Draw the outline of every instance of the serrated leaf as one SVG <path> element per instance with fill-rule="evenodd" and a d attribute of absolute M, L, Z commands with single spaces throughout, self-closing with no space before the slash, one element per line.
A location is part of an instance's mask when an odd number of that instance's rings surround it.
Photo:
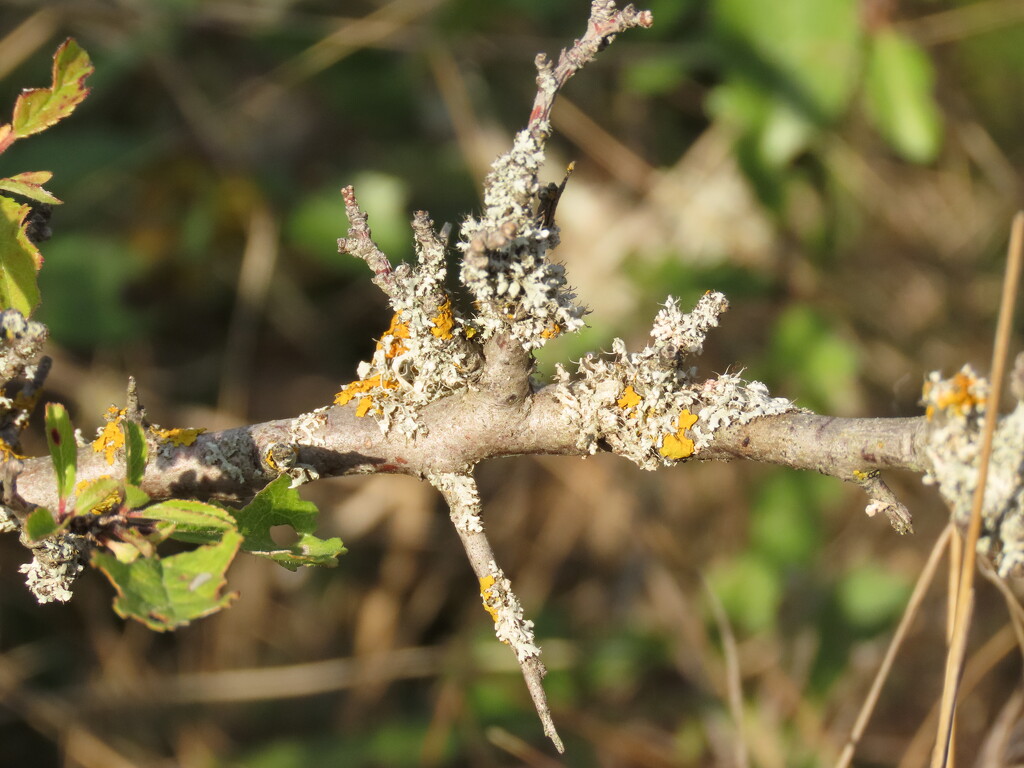
<path fill-rule="evenodd" d="M 58 403 L 47 403 L 45 411 L 46 439 L 56 475 L 58 495 L 62 509 L 75 487 L 77 461 L 77 446 L 69 416 L 65 408 Z"/>
<path fill-rule="evenodd" d="M 39 302 L 39 293 L 37 283 L 37 271 L 42 262 L 42 257 L 35 245 L 28 238 L 25 231 L 25 220 L 31 210 L 28 204 L 20 204 L 5 196 L 0 196 L 0 309 L 15 309 L 28 317 Z"/>
<path fill-rule="evenodd" d="M 75 503 L 75 514 L 86 514 L 94 511 L 98 507 L 102 508 L 98 511 L 108 511 L 109 501 L 113 498 L 120 499 L 120 494 L 122 487 L 122 482 L 110 476 L 104 476 L 90 483 L 78 492 Z"/>
<path fill-rule="evenodd" d="M 121 563 L 114 555 L 99 551 L 94 552 L 91 563 L 105 574 L 118 593 L 113 608 L 121 617 L 134 619 L 157 631 L 172 630 L 225 608 L 237 597 L 237 593 L 220 594 L 225 582 L 225 573 L 243 540 L 240 534 L 228 531 L 220 542 L 164 558 L 140 558 L 131 563 Z"/>
<path fill-rule="evenodd" d="M 54 533 L 59 527 L 50 510 L 42 507 L 37 507 L 28 517 L 25 522 L 25 531 L 28 537 L 33 541 L 38 541 Z"/>
<path fill-rule="evenodd" d="M 140 513 L 143 517 L 157 521 L 172 523 L 175 527 L 172 538 L 195 543 L 202 543 L 220 540 L 227 531 L 237 531 L 237 522 L 229 511 L 216 505 L 192 500 L 172 499 L 148 507 Z"/>
<path fill-rule="evenodd" d="M 89 91 L 84 85 L 85 79 L 95 70 L 88 55 L 73 39 L 69 38 L 59 47 L 54 56 L 51 87 L 24 90 L 16 101 L 12 123 L 14 138 L 22 138 L 44 130 L 72 113 L 77 105 L 87 96 Z"/>
<path fill-rule="evenodd" d="M 142 426 L 126 419 L 120 423 L 125 435 L 126 465 L 126 478 L 128 483 L 137 486 L 141 484 L 148 458 L 148 448 Z"/>
<path fill-rule="evenodd" d="M 41 203 L 52 204 L 62 204 L 61 200 L 46 190 L 42 186 L 52 177 L 52 173 L 48 171 L 38 171 L 36 172 L 26 172 L 7 178 L 0 178 L 0 190 L 23 196 Z"/>
<path fill-rule="evenodd" d="M 942 136 L 941 114 L 934 98 L 934 70 L 928 55 L 913 40 L 888 26 L 880 31 L 872 39 L 865 81 L 865 94 L 867 114 L 878 131 L 896 152 L 911 162 L 926 163 L 934 160 L 941 146 Z"/>
<path fill-rule="evenodd" d="M 242 510 L 232 510 L 244 539 L 242 546 L 244 550 L 273 560 L 289 570 L 296 570 L 299 566 L 320 565 L 333 566 L 337 564 L 337 557 L 347 551 L 339 538 L 321 539 L 315 536 L 318 509 L 313 503 L 303 500 L 295 489 L 290 487 L 291 478 L 287 475 L 281 475 L 269 484 Z M 271 536 L 271 527 L 285 525 L 292 527 L 300 538 L 290 547 L 282 547 L 276 544 Z"/>

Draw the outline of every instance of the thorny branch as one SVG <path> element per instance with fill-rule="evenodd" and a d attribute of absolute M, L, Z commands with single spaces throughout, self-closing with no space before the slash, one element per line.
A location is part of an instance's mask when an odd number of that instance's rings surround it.
<path fill-rule="evenodd" d="M 838 419 L 810 413 L 731 372 L 701 379 L 694 361 L 728 305 L 725 295 L 709 290 L 688 313 L 670 296 L 654 319 L 648 345 L 633 352 L 615 338 L 609 355 L 585 355 L 574 372 L 561 368 L 546 387 L 532 381 L 532 351 L 558 336 L 581 329 L 585 312 L 551 253 L 560 240 L 554 210 L 563 188 L 538 181 L 556 92 L 620 32 L 654 22 L 649 12 L 594 0 L 586 33 L 553 64 L 539 55 L 536 99 L 527 125 L 485 180 L 483 211 L 461 223 L 461 281 L 472 302 L 472 314 L 462 315 L 445 286 L 448 227 L 438 233 L 426 212 L 416 212 L 412 225 L 418 263 L 394 267 L 373 240 L 367 217 L 350 186 L 341 191 L 350 226 L 338 249 L 366 261 L 395 314 L 370 359 L 358 367 L 358 379 L 343 386 L 331 405 L 291 418 L 200 435 L 189 445 L 170 444 L 154 429 L 147 434 L 150 457 L 141 486 L 153 500 L 181 497 L 245 501 L 282 473 L 297 483 L 344 475 L 398 472 L 427 480 L 445 496 L 499 639 L 514 651 L 546 733 L 561 750 L 541 683 L 544 672 L 532 627 L 497 561 L 484 531 L 473 469 L 482 460 L 524 454 L 579 456 L 611 451 L 648 470 L 689 461 L 747 459 L 820 472 L 860 485 L 868 495 L 867 515 L 884 512 L 898 532 L 910 531 L 910 515 L 878 475 L 889 468 L 911 470 L 938 484 L 959 526 L 966 525 L 976 478 L 980 427 L 989 409 L 988 382 L 966 367 L 948 380 L 932 373 L 924 389 L 925 417 L 901 419 Z M 36 505 L 53 506 L 57 495 L 51 459 L 18 457 L 16 443 L 49 365 L 41 355 L 46 327 L 3 313 L 0 373 L 7 386 L 0 432 L 4 464 L 0 530 L 18 531 Z M 997 428 L 979 547 L 1003 578 L 1024 572 L 1024 440 L 1024 406 L 1020 401 Z M 28 570 L 30 586 L 41 600 L 67 600 L 82 557 L 81 542 L 64 535 L 37 549 Z M 102 451 L 82 440 L 78 456 L 78 478 L 88 480 L 124 470 L 125 452 Z M 1020 357 L 1012 391 L 1024 402 L 1024 361 Z M 130 418 L 142 419 L 137 396 L 129 393 Z"/>

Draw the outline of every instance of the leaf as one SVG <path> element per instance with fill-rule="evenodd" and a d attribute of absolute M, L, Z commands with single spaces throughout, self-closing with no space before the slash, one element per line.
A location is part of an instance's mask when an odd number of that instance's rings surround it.
<path fill-rule="evenodd" d="M 22 138 L 44 130 L 72 113 L 77 105 L 87 96 L 89 91 L 84 85 L 85 80 L 94 70 L 88 55 L 73 39 L 69 38 L 59 47 L 54 56 L 51 87 L 24 90 L 16 101 L 12 123 L 14 138 Z"/>
<path fill-rule="evenodd" d="M 8 178 L 0 178 L 0 190 L 32 199 L 38 202 L 49 204 L 59 204 L 63 202 L 42 187 L 52 177 L 52 173 L 48 171 L 39 171 L 35 172 L 24 172 Z"/>
<path fill-rule="evenodd" d="M 148 458 L 148 448 L 143 430 L 140 425 L 125 418 L 121 423 L 125 438 L 126 462 L 126 479 L 128 483 L 137 486 L 141 484 Z"/>
<path fill-rule="evenodd" d="M 164 558 L 140 558 L 130 563 L 122 563 L 112 554 L 96 550 L 91 563 L 105 574 L 117 592 L 113 609 L 123 618 L 132 618 L 157 631 L 172 630 L 227 607 L 237 596 L 236 592 L 220 594 L 225 582 L 225 573 L 238 550 L 243 537 L 235 532 L 227 532 L 220 542 Z"/>
<path fill-rule="evenodd" d="M 111 500 L 120 501 L 120 494 L 122 487 L 121 481 L 109 476 L 102 476 L 81 489 L 77 495 L 75 503 L 75 514 L 81 515 L 96 511 L 105 512 L 109 510 Z"/>
<path fill-rule="evenodd" d="M 25 229 L 25 220 L 31 210 L 28 204 L 20 204 L 5 196 L 0 196 L 0 309 L 15 309 L 28 317 L 39 302 L 39 293 L 36 280 L 38 269 L 42 262 L 42 257 L 35 245 L 28 239 Z"/>
<path fill-rule="evenodd" d="M 54 533 L 59 527 L 51 511 L 42 507 L 37 507 L 28 517 L 25 522 L 25 530 L 29 539 L 33 541 L 38 541 Z"/>
<path fill-rule="evenodd" d="M 172 499 L 148 507 L 141 512 L 141 516 L 157 521 L 173 523 L 175 527 L 173 537 L 180 540 L 201 543 L 220 540 L 225 532 L 238 530 L 236 520 L 228 510 L 212 504 L 192 500 Z"/>
<path fill-rule="evenodd" d="M 62 510 L 67 499 L 74 491 L 76 477 L 77 457 L 77 445 L 71 423 L 66 410 L 61 404 L 47 403 L 45 411 L 46 439 L 56 475 L 58 495 Z"/>
<path fill-rule="evenodd" d="M 295 489 L 289 487 L 291 479 L 288 475 L 281 475 L 260 491 L 248 505 L 241 510 L 232 512 L 244 537 L 242 548 L 247 551 L 274 560 L 284 567 L 294 571 L 300 566 L 317 565 L 333 566 L 337 564 L 337 556 L 346 551 L 339 538 L 320 539 L 314 535 L 318 510 L 314 503 L 303 500 Z M 282 548 L 273 541 L 270 532 L 271 528 L 280 525 L 287 525 L 293 528 L 299 536 L 295 544 Z"/>
<path fill-rule="evenodd" d="M 934 70 L 929 57 L 914 41 L 887 26 L 874 36 L 870 50 L 865 83 L 865 103 L 868 116 L 878 131 L 897 153 L 911 162 L 928 163 L 935 159 L 941 146 L 942 132 L 941 114 L 933 96 Z"/>
<path fill-rule="evenodd" d="M 125 503 L 129 509 L 136 509 L 144 506 L 150 502 L 150 497 L 139 487 L 128 482 L 125 486 Z"/>

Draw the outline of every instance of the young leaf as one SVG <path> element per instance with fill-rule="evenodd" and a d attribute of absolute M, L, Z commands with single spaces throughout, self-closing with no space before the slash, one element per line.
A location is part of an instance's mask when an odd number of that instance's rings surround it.
<path fill-rule="evenodd" d="M 29 539 L 33 541 L 38 541 L 54 533 L 59 527 L 55 520 L 53 515 L 50 510 L 42 507 L 37 507 L 27 518 L 25 524 L 25 530 Z"/>
<path fill-rule="evenodd" d="M 85 514 L 95 511 L 108 511 L 105 507 L 109 506 L 109 501 L 113 499 L 120 500 L 120 493 L 122 486 L 121 481 L 109 476 L 104 476 L 90 483 L 77 494 L 75 505 L 75 514 Z"/>
<path fill-rule="evenodd" d="M 130 509 L 137 509 L 144 506 L 150 502 L 150 497 L 139 487 L 128 482 L 124 487 L 125 493 L 125 500 L 126 506 Z"/>
<path fill-rule="evenodd" d="M 91 563 L 105 574 L 118 593 L 113 609 L 123 618 L 132 618 L 157 631 L 172 630 L 225 608 L 237 597 L 237 593 L 220 594 L 225 582 L 225 572 L 236 554 L 242 539 L 238 533 L 228 531 L 220 542 L 164 558 L 140 558 L 130 563 L 120 562 L 113 554 L 95 550 Z"/>
<path fill-rule="evenodd" d="M 36 281 L 37 271 L 42 262 L 42 257 L 34 244 L 28 239 L 25 229 L 25 221 L 30 211 L 30 205 L 20 204 L 5 196 L 0 196 L 0 309 L 16 309 L 27 317 L 39 303 L 39 293 Z"/>
<path fill-rule="evenodd" d="M 228 510 L 215 505 L 197 501 L 178 499 L 173 499 L 149 506 L 140 513 L 143 517 L 157 521 L 174 523 L 175 527 L 173 538 L 185 541 L 200 543 L 220 540 L 226 531 L 237 531 L 237 523 Z"/>
<path fill-rule="evenodd" d="M 148 448 L 142 426 L 126 419 L 121 422 L 121 426 L 124 431 L 126 455 L 126 478 L 128 483 L 137 486 L 141 484 L 148 458 Z"/>
<path fill-rule="evenodd" d="M 890 28 L 884 28 L 875 35 L 871 44 L 864 87 L 868 116 L 884 139 L 902 156 L 911 162 L 926 163 L 934 160 L 940 149 L 942 138 L 941 113 L 934 99 L 934 70 L 928 55 L 913 40 Z"/>
<path fill-rule="evenodd" d="M 38 171 L 36 172 L 24 172 L 8 178 L 0 178 L 0 191 L 16 194 L 46 204 L 59 204 L 63 202 L 42 187 L 52 177 L 52 173 L 48 171 Z"/>
<path fill-rule="evenodd" d="M 291 479 L 288 475 L 281 475 L 260 491 L 248 505 L 241 510 L 231 510 L 245 539 L 241 547 L 246 551 L 274 560 L 284 567 L 294 571 L 300 566 L 316 565 L 337 566 L 337 556 L 346 551 L 339 538 L 320 539 L 314 535 L 318 511 L 314 503 L 303 500 L 295 489 L 289 487 Z M 299 536 L 298 540 L 289 547 L 281 547 L 274 542 L 270 533 L 271 528 L 279 525 L 287 525 L 293 528 Z"/>
<path fill-rule="evenodd" d="M 61 404 L 47 403 L 45 411 L 46 437 L 57 479 L 57 489 L 62 512 L 67 499 L 72 493 L 75 486 L 77 459 L 77 446 L 72 426 L 66 410 Z"/>
<path fill-rule="evenodd" d="M 22 138 L 44 130 L 72 113 L 77 105 L 86 97 L 89 91 L 84 85 L 85 79 L 95 70 L 88 55 L 73 39 L 69 38 L 59 47 L 54 56 L 51 87 L 24 90 L 16 101 L 12 123 L 13 138 Z"/>

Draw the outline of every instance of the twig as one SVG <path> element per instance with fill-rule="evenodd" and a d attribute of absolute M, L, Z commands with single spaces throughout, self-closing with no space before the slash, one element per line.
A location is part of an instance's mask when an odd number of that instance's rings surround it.
<path fill-rule="evenodd" d="M 481 504 L 474 479 L 468 475 L 445 473 L 428 477 L 429 482 L 442 493 L 449 507 L 452 522 L 463 544 L 472 568 L 480 581 L 480 588 L 485 608 L 493 620 L 498 639 L 510 646 L 515 654 L 545 733 L 551 740 L 559 753 L 564 753 L 564 746 L 555 728 L 542 683 L 546 670 L 540 659 L 540 648 L 534 643 L 533 622 L 524 619 L 522 607 L 507 578 L 496 564 L 495 557 L 480 518 Z"/>
<path fill-rule="evenodd" d="M 531 130 L 548 121 L 556 94 L 572 76 L 588 63 L 621 32 L 637 26 L 648 28 L 654 23 L 651 11 L 638 11 L 631 3 L 619 11 L 612 0 L 594 0 L 591 5 L 591 12 L 586 32 L 582 38 L 575 41 L 571 48 L 562 50 L 557 65 L 552 65 L 545 54 L 538 54 L 535 61 L 538 71 L 538 90 L 529 121 Z"/>
<path fill-rule="evenodd" d="M 919 577 L 884 657 L 859 713 L 846 744 L 836 763 L 836 768 L 846 768 L 850 765 L 856 748 L 864 732 L 879 698 L 883 686 L 888 677 L 896 656 L 917 613 L 937 570 L 940 558 L 947 549 L 954 530 L 951 522 L 944 530 L 934 545 L 927 561 Z"/>
<path fill-rule="evenodd" d="M 398 292 L 392 267 L 389 260 L 372 239 L 372 235 L 368 222 L 368 215 L 360 209 L 353 187 L 348 184 L 341 191 L 350 225 L 347 237 L 338 239 L 338 252 L 349 254 L 365 261 L 374 273 L 372 280 L 389 298 L 396 296 Z"/>
<path fill-rule="evenodd" d="M 954 632 L 947 659 L 940 717 L 933 766 L 939 768 L 947 764 L 958 683 L 963 663 L 974 598 L 973 584 L 978 540 L 981 531 L 984 496 L 1006 365 L 1013 313 L 1024 252 L 1024 212 L 1019 212 L 1014 219 L 1011 234 L 991 366 L 991 390 L 986 406 L 986 413 L 978 471 L 970 522 L 966 536 L 964 558 L 958 589 Z"/>

